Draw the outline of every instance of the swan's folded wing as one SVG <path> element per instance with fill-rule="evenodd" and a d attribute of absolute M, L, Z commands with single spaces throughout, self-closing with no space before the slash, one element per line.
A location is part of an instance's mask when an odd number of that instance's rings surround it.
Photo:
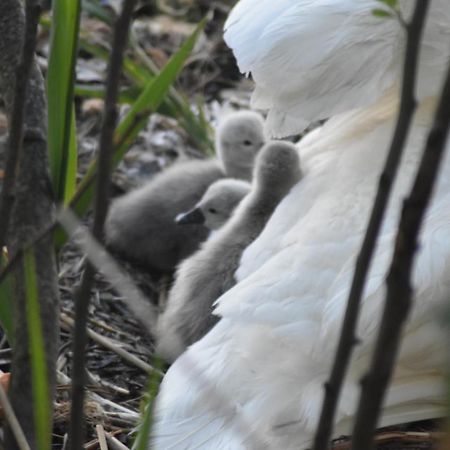
<path fill-rule="evenodd" d="M 441 302 L 445 302 L 450 294 L 450 256 L 448 250 L 450 246 L 450 235 L 449 231 L 450 215 L 447 204 L 450 200 L 447 196 L 440 199 L 439 203 L 431 205 L 431 209 L 426 216 L 419 239 L 420 243 L 413 268 L 413 306 L 405 329 L 406 333 L 427 321 L 436 321 L 437 308 Z M 385 283 L 388 269 L 391 262 L 396 232 L 392 231 L 379 237 L 376 254 L 366 283 L 363 297 L 361 313 L 358 326 L 359 333 L 369 345 L 372 343 L 380 320 L 386 293 Z M 344 267 L 330 288 L 330 296 L 325 305 L 320 339 L 324 342 L 335 342 L 345 310 L 349 290 L 354 270 L 354 260 L 352 259 Z M 411 342 L 414 332 L 407 337 Z M 421 346 L 415 345 L 416 350 Z M 360 344 L 364 347 L 364 341 Z"/>
<path fill-rule="evenodd" d="M 257 86 L 253 96 L 253 104 L 256 108 L 269 109 L 268 128 L 277 135 L 291 134 L 313 120 L 329 117 L 341 112 L 372 103 L 392 85 L 399 62 L 395 59 L 398 36 L 402 36 L 401 26 L 394 20 L 381 20 L 373 16 L 370 11 L 378 6 L 376 0 L 342 1 L 338 2 L 330 0 L 297 1 L 260 2 L 245 0 L 238 3 L 225 25 L 225 40 L 235 53 L 240 69 L 244 72 L 251 72 Z"/>
<path fill-rule="evenodd" d="M 249 382 L 248 377 L 253 377 L 249 372 L 246 377 L 242 372 L 240 377 L 233 376 L 231 369 L 234 359 L 240 357 L 235 351 L 235 346 L 222 345 L 229 338 L 230 324 L 219 323 L 208 335 L 209 339 L 197 342 L 175 361 L 165 376 L 160 388 L 155 407 L 150 448 L 154 450 L 213 449 L 222 450 L 264 450 L 268 448 L 260 435 L 255 432 L 254 424 L 248 420 L 241 409 L 237 393 L 243 382 Z"/>

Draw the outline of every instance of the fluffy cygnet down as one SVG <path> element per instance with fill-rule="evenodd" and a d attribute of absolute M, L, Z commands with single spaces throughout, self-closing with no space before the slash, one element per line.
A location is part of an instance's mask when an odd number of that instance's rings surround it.
<path fill-rule="evenodd" d="M 234 179 L 222 179 L 215 182 L 209 186 L 202 198 L 192 210 L 177 216 L 176 222 L 181 225 L 196 223 L 204 224 L 211 231 L 217 230 L 227 222 L 238 205 L 242 200 L 251 190 L 251 184 L 245 181 Z"/>
<path fill-rule="evenodd" d="M 231 218 L 214 236 L 203 244 L 201 249 L 179 266 L 174 284 L 169 294 L 167 307 L 158 320 L 157 331 L 157 353 L 170 362 L 176 359 L 188 346 L 202 337 L 220 319 L 212 314 L 213 304 L 216 299 L 235 284 L 234 274 L 238 266 L 243 251 L 261 232 L 278 204 L 294 185 L 300 180 L 301 174 L 298 154 L 294 145 L 288 142 L 269 142 L 261 151 L 256 160 L 252 191 L 240 204 Z"/>
<path fill-rule="evenodd" d="M 188 210 L 199 201 L 210 184 L 224 176 L 250 180 L 254 158 L 264 143 L 263 122 L 259 114 L 248 111 L 243 111 L 232 114 L 225 118 L 217 130 L 216 141 L 216 150 L 220 159 L 201 160 L 179 163 L 167 169 L 145 185 L 121 197 L 113 202 L 105 225 L 105 236 L 107 245 L 126 259 L 152 270 L 165 272 L 173 270 L 180 261 L 194 252 L 207 237 L 208 231 L 206 227 L 200 224 L 192 224 L 181 227 L 173 220 L 177 215 Z"/>

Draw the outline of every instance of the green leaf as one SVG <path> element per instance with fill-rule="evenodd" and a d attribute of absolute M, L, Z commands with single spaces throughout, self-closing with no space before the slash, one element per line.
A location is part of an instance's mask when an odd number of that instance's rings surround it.
<path fill-rule="evenodd" d="M 29 339 L 29 353 L 31 362 L 34 418 L 36 435 L 39 450 L 48 450 L 51 445 L 51 407 L 50 402 L 46 361 L 45 348 L 40 310 L 34 249 L 32 248 L 25 251 L 23 264 L 24 264 L 27 324 Z"/>
<path fill-rule="evenodd" d="M 13 301 L 14 295 L 12 278 L 12 274 L 8 274 L 0 283 L 0 321 L 2 328 L 6 334 L 6 335 L 11 346 L 15 345 L 14 344 L 14 305 Z M 0 253 L 0 258 L 2 261 L 0 267 L 5 267 L 6 265 L 5 257 Z"/>
<path fill-rule="evenodd" d="M 84 10 L 94 17 L 110 25 L 112 25 L 114 21 L 114 15 L 108 10 L 96 2 L 91 0 L 83 0 L 82 4 L 83 10 Z"/>
<path fill-rule="evenodd" d="M 105 86 L 101 84 L 92 85 L 82 84 L 76 84 L 75 87 L 75 96 L 86 98 L 104 98 L 105 94 Z M 140 94 L 142 90 L 136 87 L 129 87 L 131 88 L 122 89 L 119 94 L 119 102 L 128 104 L 133 103 Z"/>
<path fill-rule="evenodd" d="M 66 202 L 71 196 L 71 191 L 75 185 L 76 173 L 76 136 L 74 115 L 73 96 L 78 35 L 80 15 L 80 0 L 53 0 L 51 39 L 51 46 L 47 79 L 48 115 L 48 144 L 53 187 L 57 200 Z"/>
<path fill-rule="evenodd" d="M 128 79 L 142 87 L 155 77 L 144 67 L 136 63 L 129 57 L 125 56 L 123 62 L 123 70 Z M 105 61 L 109 61 L 109 50 L 98 43 L 94 44 L 89 42 L 83 31 L 80 40 L 80 47 L 87 52 Z"/>
<path fill-rule="evenodd" d="M 214 147 L 210 137 L 209 125 L 205 126 L 201 119 L 192 111 L 188 100 L 172 86 L 161 104 L 158 108 L 158 112 L 176 118 L 189 135 L 194 143 L 203 151 L 209 154 L 213 151 Z M 159 72 L 146 53 L 140 47 L 135 36 L 131 32 L 131 46 L 136 58 L 124 57 L 123 70 L 126 77 L 140 88 L 147 86 L 149 82 L 158 76 Z M 109 56 L 109 52 L 107 48 L 99 43 L 94 44 L 88 41 L 88 37 L 83 31 L 80 40 L 80 47 L 91 54 L 108 62 Z"/>
<path fill-rule="evenodd" d="M 156 358 L 152 366 L 159 370 L 156 370 L 152 373 L 149 378 L 148 388 L 145 396 L 141 414 L 142 420 L 132 448 L 132 450 L 147 450 L 151 430 L 153 415 L 153 407 L 159 388 L 162 378 L 159 371 L 163 368 L 164 364 L 160 358 Z"/>
<path fill-rule="evenodd" d="M 186 60 L 191 53 L 197 39 L 205 24 L 206 20 L 204 18 L 199 24 L 193 33 L 176 53 L 172 57 L 167 64 L 161 71 L 159 75 L 150 81 L 128 112 L 119 124 L 115 132 L 114 139 L 115 149 L 112 162 L 113 167 L 119 163 L 139 132 L 144 128 L 147 122 L 149 115 L 157 110 L 168 94 L 169 89 L 175 81 L 178 75 L 182 69 Z M 93 194 L 93 189 L 92 185 L 97 169 L 97 162 L 96 160 L 91 163 L 86 174 L 78 186 L 77 190 L 70 204 L 80 216 L 84 215 L 88 208 L 92 200 Z"/>
<path fill-rule="evenodd" d="M 76 134 L 75 111 L 74 105 L 72 103 L 71 124 L 70 128 L 69 145 L 69 150 L 67 155 L 67 159 L 62 166 L 62 171 L 63 175 L 62 179 L 65 180 L 64 193 L 64 202 L 66 205 L 72 197 L 76 189 L 77 163 L 77 139 Z"/>
<path fill-rule="evenodd" d="M 377 0 L 378 2 L 383 4 L 389 7 L 390 8 L 394 9 L 396 8 L 398 4 L 398 0 Z"/>
<path fill-rule="evenodd" d="M 372 15 L 379 18 L 388 18 L 393 17 L 393 14 L 390 12 L 386 10 L 382 9 L 376 9 L 372 10 Z"/>

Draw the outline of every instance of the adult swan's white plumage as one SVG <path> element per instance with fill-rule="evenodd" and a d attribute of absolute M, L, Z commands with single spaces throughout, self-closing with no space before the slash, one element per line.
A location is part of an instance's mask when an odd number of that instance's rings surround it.
<path fill-rule="evenodd" d="M 267 125 L 272 135 L 281 136 L 296 133 L 301 125 L 305 126 L 313 120 L 327 118 L 356 107 L 369 105 L 398 80 L 402 64 L 402 53 L 404 46 L 404 32 L 396 20 L 381 20 L 371 16 L 371 10 L 381 5 L 375 0 L 241 0 L 231 13 L 225 26 L 225 40 L 235 53 L 241 72 L 251 72 L 256 84 L 252 100 L 254 108 L 269 109 Z M 445 66 L 441 63 L 448 51 L 448 40 L 444 35 L 448 33 L 449 15 L 447 0 L 434 0 L 428 26 L 422 44 L 423 52 L 420 71 L 419 94 L 421 98 L 435 94 Z M 411 0 L 401 0 L 402 14 L 408 19 L 415 2 Z"/>
<path fill-rule="evenodd" d="M 319 414 L 324 382 L 328 376 L 355 261 L 395 121 L 398 104 L 398 81 L 404 37 L 396 21 L 373 18 L 371 10 L 378 2 L 365 0 L 242 0 L 230 16 L 226 36 L 244 70 L 252 72 L 257 84 L 257 99 L 270 109 L 272 125 L 285 134 L 300 129 L 304 121 L 339 113 L 300 142 L 299 149 L 305 177 L 282 202 L 258 239 L 245 251 L 237 276 L 239 283 L 219 299 L 217 311 L 223 318 L 203 339 L 188 349 L 168 371 L 157 400 L 153 442 L 155 449 L 303 449 L 310 443 Z M 450 156 L 447 151 L 432 204 L 427 213 L 414 273 L 415 305 L 407 325 L 396 371 L 384 405 L 381 424 L 391 424 L 439 416 L 442 412 L 442 391 L 443 355 L 446 345 L 433 318 L 436 305 L 450 297 Z M 420 102 L 365 292 L 359 330 L 361 340 L 351 364 L 336 418 L 336 434 L 348 432 L 359 391 L 359 380 L 368 363 L 384 296 L 384 278 L 391 256 L 401 200 L 410 187 L 436 103 L 442 74 L 449 60 L 450 28 L 450 3 L 446 0 L 433 0 L 421 56 Z M 401 0 L 401 8 L 413 6 L 411 0 Z"/>

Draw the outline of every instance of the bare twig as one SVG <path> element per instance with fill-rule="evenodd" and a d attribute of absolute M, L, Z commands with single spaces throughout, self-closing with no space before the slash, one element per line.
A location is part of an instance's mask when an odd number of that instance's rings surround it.
<path fill-rule="evenodd" d="M 106 433 L 106 439 L 108 442 L 110 446 L 111 450 L 131 450 L 123 444 L 117 439 L 113 436 L 108 433 Z"/>
<path fill-rule="evenodd" d="M 23 431 L 12 408 L 2 384 L 0 382 L 0 403 L 3 409 L 3 412 L 13 434 L 16 440 L 17 445 L 20 450 L 30 450 L 30 447 L 27 441 Z"/>
<path fill-rule="evenodd" d="M 101 335 L 92 330 L 88 328 L 87 331 L 88 336 L 93 340 L 104 347 L 114 352 L 120 356 L 126 361 L 144 371 L 149 374 L 155 371 L 161 376 L 165 375 L 162 372 L 143 361 L 134 355 L 125 350 L 117 344 L 111 339 Z M 69 329 L 73 329 L 75 324 L 73 320 L 62 312 L 61 317 L 62 322 L 67 325 Z"/>
<path fill-rule="evenodd" d="M 105 100 L 105 107 L 99 145 L 99 152 L 97 186 L 94 207 L 94 213 L 93 234 L 95 238 L 101 239 L 108 206 L 111 158 L 113 146 L 113 135 L 117 120 L 117 101 L 123 57 L 127 41 L 129 27 L 131 23 L 135 0 L 125 0 L 121 13 L 115 25 L 112 49 L 108 73 Z M 73 378 L 72 401 L 70 431 L 70 450 L 78 450 L 82 448 L 83 440 L 84 416 L 83 412 L 85 373 L 85 350 L 87 342 L 86 328 L 90 293 L 94 278 L 95 270 L 93 265 L 88 263 L 82 278 L 80 287 L 76 295 L 75 310 L 76 318 L 74 336 L 73 371 Z"/>
<path fill-rule="evenodd" d="M 333 426 L 335 413 L 340 393 L 353 348 L 357 340 L 355 334 L 361 299 L 368 272 L 394 180 L 397 172 L 416 105 L 414 94 L 416 79 L 419 46 L 424 22 L 429 4 L 429 0 L 417 0 L 411 22 L 406 26 L 407 42 L 403 71 L 403 78 L 400 107 L 395 130 L 386 162 L 379 180 L 379 186 L 364 239 L 357 260 L 340 337 L 330 377 L 325 386 L 325 392 L 319 424 L 314 439 L 314 450 L 325 450 L 329 447 Z"/>
<path fill-rule="evenodd" d="M 0 269 L 0 284 L 6 277 L 6 276 L 12 272 L 22 260 L 23 257 L 27 250 L 29 250 L 44 240 L 49 238 L 51 233 L 57 228 L 57 223 L 53 219 L 50 224 L 45 227 L 33 237 L 24 245 L 20 248 L 16 250 L 14 254 L 9 258 L 7 265 Z"/>
<path fill-rule="evenodd" d="M 354 428 L 352 448 L 357 449 L 371 449 L 374 432 L 386 389 L 390 380 L 398 351 L 402 330 L 412 304 L 412 298 L 411 275 L 415 254 L 418 247 L 418 237 L 427 207 L 430 201 L 440 165 L 444 152 L 450 124 L 450 68 L 449 68 L 443 90 L 416 177 L 409 196 L 404 202 L 399 226 L 396 238 L 394 254 L 387 278 L 387 290 L 385 304 L 378 336 L 372 360 L 368 374 L 363 378 L 361 394 Z"/>
<path fill-rule="evenodd" d="M 3 248 L 7 241 L 6 235 L 9 226 L 10 218 L 15 199 L 14 190 L 16 177 L 22 149 L 24 114 L 27 93 L 27 89 L 32 68 L 34 63 L 34 55 L 36 44 L 37 29 L 40 12 L 39 0 L 27 0 L 26 5 L 26 11 L 25 34 L 20 62 L 17 66 L 16 70 L 14 96 L 10 118 L 9 135 L 6 157 L 5 172 L 0 198 L 0 249 Z"/>
<path fill-rule="evenodd" d="M 424 444 L 424 448 L 434 448 L 432 444 L 437 444 L 445 434 L 441 432 L 420 432 L 390 431 L 380 433 L 375 436 L 375 441 L 377 446 L 386 446 L 386 448 L 391 448 L 387 446 L 390 444 L 396 448 L 409 448 L 412 444 L 414 448 L 419 448 L 420 444 Z M 337 443 L 332 446 L 332 450 L 350 450 L 351 441 L 343 442 Z"/>
<path fill-rule="evenodd" d="M 108 450 L 108 445 L 106 439 L 105 432 L 103 427 L 101 424 L 97 424 L 96 427 L 96 431 L 100 448 L 100 450 Z"/>
<path fill-rule="evenodd" d="M 94 392 L 89 392 L 89 397 L 94 401 L 104 407 L 116 410 L 116 412 L 106 411 L 105 412 L 106 415 L 112 417 L 119 417 L 119 415 L 125 416 L 129 419 L 129 423 L 130 423 L 134 426 L 138 422 L 140 415 L 136 412 L 102 397 L 98 394 Z M 58 382 L 61 384 L 71 385 L 72 381 L 69 377 L 62 372 L 61 371 L 57 371 Z"/>

